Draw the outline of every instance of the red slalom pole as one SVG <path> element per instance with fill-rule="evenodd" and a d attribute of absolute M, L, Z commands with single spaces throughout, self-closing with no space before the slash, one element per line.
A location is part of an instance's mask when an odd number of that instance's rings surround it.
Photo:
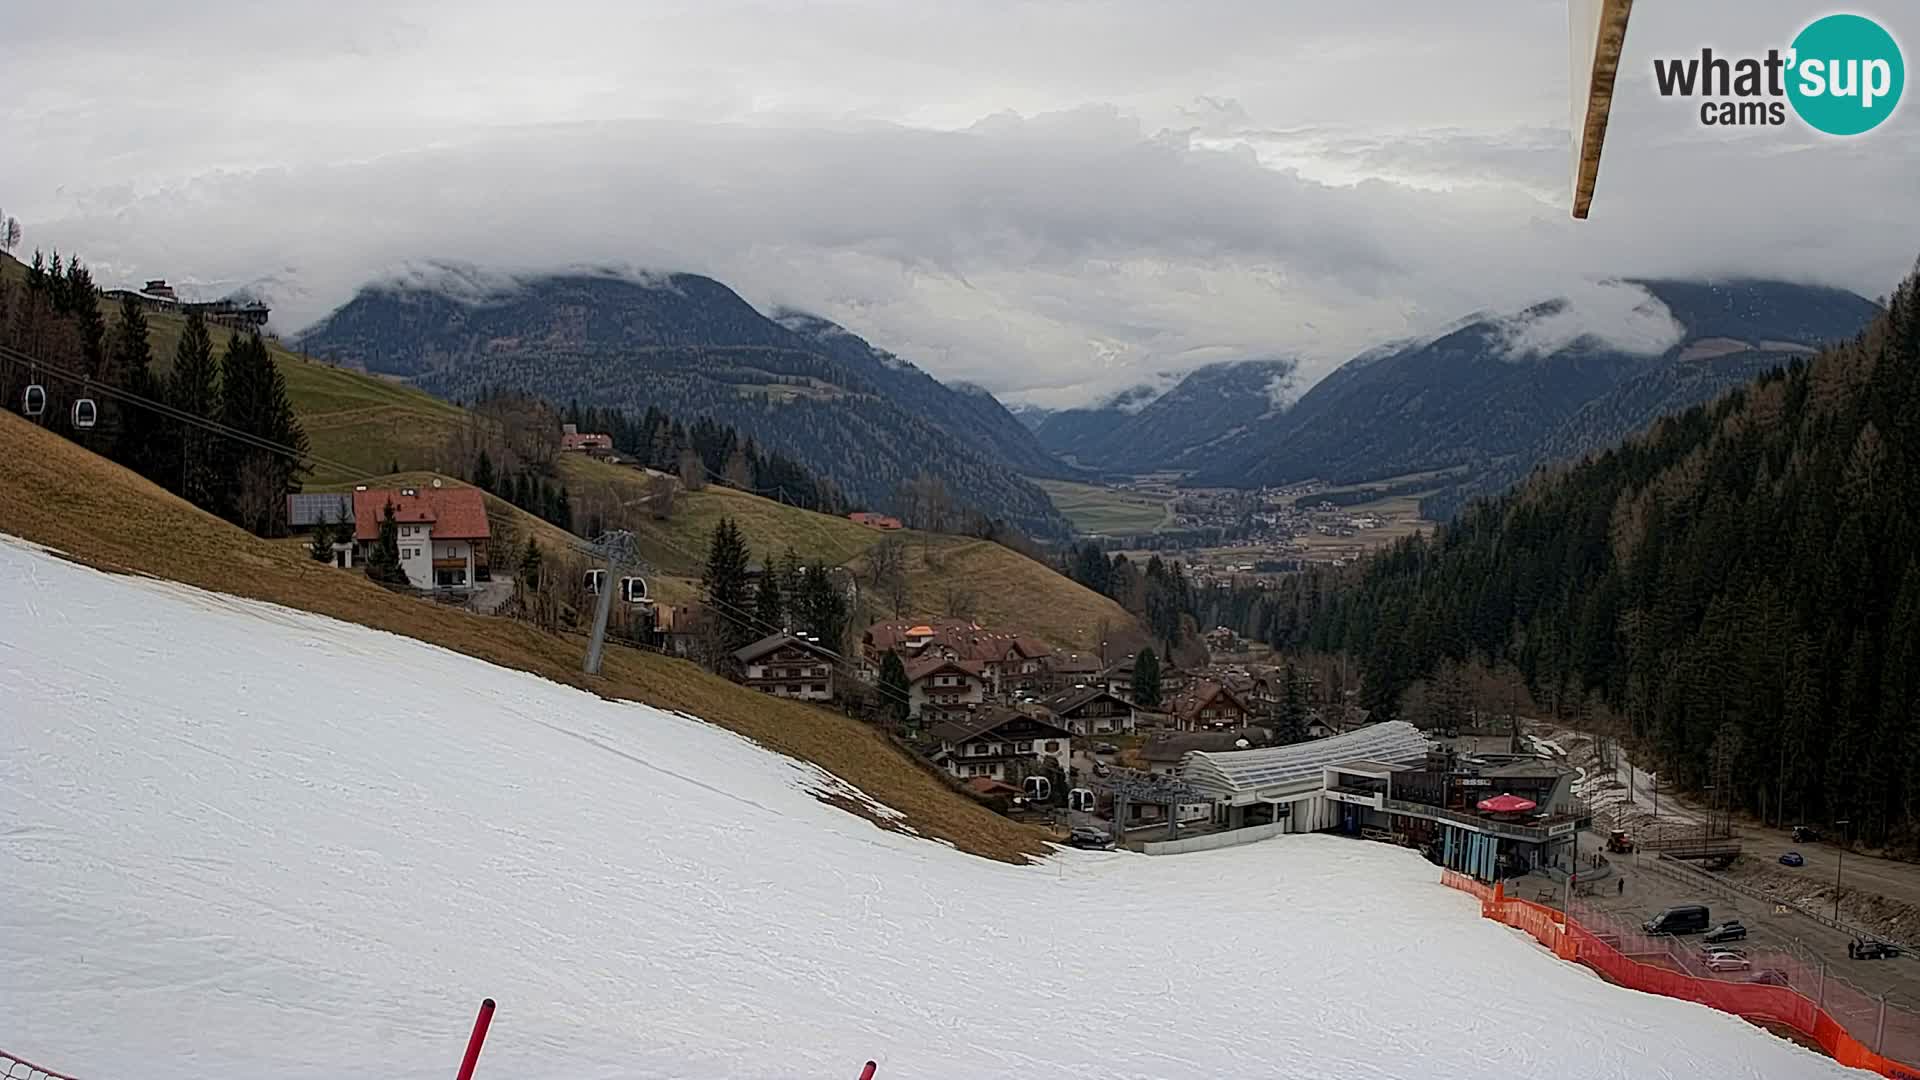
<path fill-rule="evenodd" d="M 470 1080 L 474 1073 L 479 1055 L 495 1009 L 495 1001 L 486 997 L 481 1004 L 464 1057 L 458 1073 L 458 1080 Z"/>
<path fill-rule="evenodd" d="M 870 1060 L 866 1063 L 860 1076 L 860 1080 L 873 1080 L 877 1067 L 876 1062 Z"/>

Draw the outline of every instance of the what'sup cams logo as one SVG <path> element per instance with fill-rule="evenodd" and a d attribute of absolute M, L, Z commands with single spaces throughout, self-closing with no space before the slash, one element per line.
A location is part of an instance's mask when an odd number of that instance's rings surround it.
<path fill-rule="evenodd" d="M 1817 20 L 1802 29 L 1785 51 L 1770 48 L 1764 57 L 1724 57 L 1704 47 L 1698 57 L 1654 59 L 1655 84 L 1661 97 L 1698 98 L 1700 124 L 1707 126 L 1777 126 L 1786 124 L 1788 106 L 1808 125 L 1829 135 L 1850 136 L 1870 131 L 1885 121 L 1897 107 L 1904 85 L 1904 64 L 1898 44 L 1880 24 L 1857 14 L 1833 14 Z"/>

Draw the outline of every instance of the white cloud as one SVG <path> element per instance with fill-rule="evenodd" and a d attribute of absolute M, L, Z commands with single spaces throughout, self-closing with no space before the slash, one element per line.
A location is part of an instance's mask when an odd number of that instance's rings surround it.
<path fill-rule="evenodd" d="M 1920 158 L 1914 111 L 1850 143 L 1788 130 L 1715 133 L 1651 90 L 1651 57 L 1783 41 L 1809 14 L 1794 2 L 1643 5 L 1636 13 L 1593 221 L 1565 218 L 1564 4 L 1559 0 L 1292 6 L 1245 0 L 1174 6 L 1149 0 L 1051 0 L 631 3 L 555 0 L 541 6 L 414 0 L 257 5 L 221 0 L 171 9 L 166 20 L 127 0 L 84 0 L 8 10 L 0 50 L 16 93 L 0 104 L 0 204 L 24 219 L 30 242 L 82 253 L 105 281 L 162 275 L 213 290 L 257 283 L 287 330 L 319 317 L 364 283 L 431 262 L 473 265 L 503 276 L 585 264 L 713 273 L 758 304 L 817 310 L 943 378 L 974 381 L 1014 400 L 1070 406 L 1206 362 L 1281 354 L 1301 357 L 1301 387 L 1375 341 L 1433 331 L 1472 309 L 1511 310 L 1615 276 L 1784 275 L 1881 293 L 1913 262 L 1920 208 L 1909 196 Z M 1896 34 L 1920 41 L 1920 23 L 1892 14 Z"/>
<path fill-rule="evenodd" d="M 1592 342 L 1619 351 L 1643 355 L 1660 355 L 1684 338 L 1686 330 L 1665 304 L 1640 285 L 1618 281 L 1582 283 L 1565 291 L 1562 300 L 1507 318 L 1498 324 L 1506 339 L 1506 357 L 1515 361 L 1548 357 L 1580 341 Z"/>

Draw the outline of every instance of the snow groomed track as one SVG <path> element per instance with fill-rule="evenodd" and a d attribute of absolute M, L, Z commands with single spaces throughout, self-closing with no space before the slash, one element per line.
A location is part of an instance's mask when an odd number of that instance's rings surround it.
<path fill-rule="evenodd" d="M 830 777 L 691 718 L 609 701 L 384 633 L 163 583 L 103 575 L 0 537 L 0 1046 L 85 1078 L 446 1076 L 459 1059 L 476 999 L 500 1000 L 480 1076 L 828 1078 L 875 1057 L 882 1077 L 1320 1077 L 1421 1078 L 1566 1075 L 1598 1080 L 1861 1076 L 1718 1012 L 1613 988 L 1479 914 L 1476 900 L 1437 885 L 1432 867 L 1401 850 L 1317 836 L 1169 858 L 1065 852 L 1041 867 L 1006 867 L 878 828 L 820 802 L 809 789 L 846 790 Z"/>

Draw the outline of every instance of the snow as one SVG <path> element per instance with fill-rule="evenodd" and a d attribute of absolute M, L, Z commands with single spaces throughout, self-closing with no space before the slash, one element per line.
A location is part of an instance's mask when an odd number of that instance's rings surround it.
<path fill-rule="evenodd" d="M 1582 1076 L 1583 1080 L 1858 1076 L 1727 1015 L 1614 988 L 1478 915 L 1472 899 L 1437 885 L 1433 868 L 1405 851 L 1324 836 L 1183 856 L 1064 852 L 1035 867 L 1008 867 L 875 826 L 816 799 L 834 779 L 690 717 L 607 700 L 381 632 L 146 579 L 109 576 L 0 537 L 0 1046 L 84 1078 L 448 1076 L 480 997 L 500 1001 L 480 1076 L 850 1078 L 870 1056 L 888 1078 L 1372 1077 Z"/>
<path fill-rule="evenodd" d="M 1659 818 L 1653 816 L 1655 775 L 1631 763 L 1624 750 L 1615 748 L 1616 762 L 1611 765 L 1600 761 L 1594 737 L 1577 731 L 1562 731 L 1549 738 L 1527 736 L 1537 748 L 1550 752 L 1566 761 L 1578 774 L 1572 786 L 1575 795 L 1614 827 L 1633 831 L 1674 826 L 1700 826 L 1701 815 L 1672 797 L 1659 804 Z"/>

